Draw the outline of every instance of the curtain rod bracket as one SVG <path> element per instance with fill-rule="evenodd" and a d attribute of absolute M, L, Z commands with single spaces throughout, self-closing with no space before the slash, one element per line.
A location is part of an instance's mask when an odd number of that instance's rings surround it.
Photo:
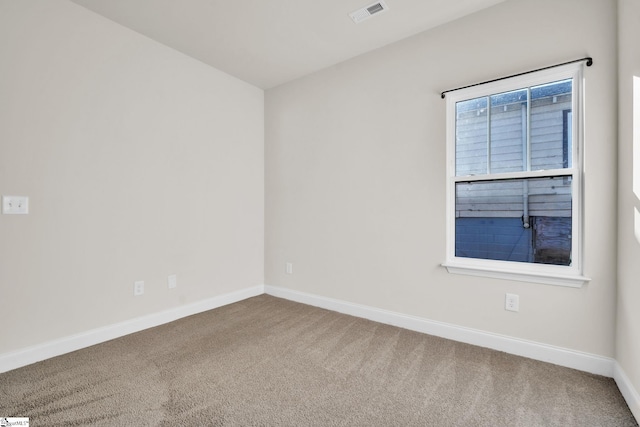
<path fill-rule="evenodd" d="M 593 57 L 586 57 L 579 59 L 562 63 L 541 68 L 520 73 L 508 76 L 498 78 L 491 80 L 486 81 L 479 83 L 469 85 L 447 90 L 441 92 L 441 98 L 445 100 L 446 93 L 468 88 L 473 87 L 506 79 L 519 76 L 536 72 L 569 64 L 579 62 L 586 62 L 586 66 L 591 67 L 593 64 Z"/>

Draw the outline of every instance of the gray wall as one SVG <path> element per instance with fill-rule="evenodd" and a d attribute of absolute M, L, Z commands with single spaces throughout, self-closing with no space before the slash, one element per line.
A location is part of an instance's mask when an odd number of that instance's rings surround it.
<path fill-rule="evenodd" d="M 238 80 L 116 24 L 70 2 L 58 0 L 27 1 L 0 1 L 0 194 L 30 196 L 31 213 L 26 216 L 0 215 L 0 297 L 5 315 L 0 332 L 3 353 L 169 309 L 263 283 L 263 91 Z M 144 296 L 133 297 L 133 283 L 144 279 L 146 290 Z M 178 287 L 169 291 L 166 277 L 177 273 Z"/>
<path fill-rule="evenodd" d="M 616 49 L 616 2 L 599 0 L 511 0 L 444 26 L 434 29 L 266 92 L 266 235 L 265 280 L 266 284 L 591 353 L 614 357 L 616 262 Z M 586 79 L 585 272 L 593 281 L 579 289 L 448 274 L 440 265 L 445 259 L 445 103 L 438 94 L 443 90 L 588 55 L 595 57 L 595 65 L 585 71 Z M 504 311 L 504 292 L 520 294 L 520 313 Z M 285 262 L 293 262 L 293 275 L 285 275 Z"/>
<path fill-rule="evenodd" d="M 640 57 L 638 53 L 638 40 L 640 40 L 640 3 L 636 0 L 619 0 L 619 23 L 620 29 L 619 50 L 619 204 L 618 289 L 616 358 L 638 394 L 640 391 L 640 262 L 640 176 Z M 640 418 L 640 396 L 636 395 L 635 404 L 629 403 L 636 416 Z"/>

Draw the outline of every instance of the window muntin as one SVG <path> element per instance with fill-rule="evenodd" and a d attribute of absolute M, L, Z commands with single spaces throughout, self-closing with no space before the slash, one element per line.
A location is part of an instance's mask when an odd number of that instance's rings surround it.
<path fill-rule="evenodd" d="M 580 130 L 581 66 L 573 65 L 553 70 L 451 93 L 447 96 L 448 138 L 448 246 L 446 267 L 481 269 L 484 274 L 493 270 L 526 275 L 522 279 L 552 283 L 554 276 L 581 277 L 581 191 Z M 539 276 L 545 276 L 545 280 L 534 280 Z"/>

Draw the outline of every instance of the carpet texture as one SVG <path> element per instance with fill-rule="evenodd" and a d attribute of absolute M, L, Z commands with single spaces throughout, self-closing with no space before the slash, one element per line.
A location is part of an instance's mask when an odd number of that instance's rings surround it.
<path fill-rule="evenodd" d="M 393 327 L 269 296 L 263 295 L 1 374 L 0 375 L 0 416 L 30 416 L 30 426 L 128 425 L 133 426 L 515 426 L 638 426 L 612 379 Z"/>

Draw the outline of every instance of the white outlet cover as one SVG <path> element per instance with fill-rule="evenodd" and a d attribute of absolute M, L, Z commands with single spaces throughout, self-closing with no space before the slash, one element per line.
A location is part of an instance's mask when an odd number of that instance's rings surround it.
<path fill-rule="evenodd" d="M 177 285 L 177 275 L 173 274 L 171 275 L 169 275 L 167 280 L 168 286 L 169 289 L 175 288 Z"/>
<path fill-rule="evenodd" d="M 507 292 L 505 299 L 505 310 L 517 312 L 519 311 L 519 295 L 515 294 L 508 294 Z"/>
<path fill-rule="evenodd" d="M 135 281 L 134 284 L 134 296 L 139 296 L 144 294 L 144 281 Z"/>
<path fill-rule="evenodd" d="M 25 196 L 2 196 L 2 210 L 3 214 L 28 214 L 29 210 L 29 198 Z"/>

